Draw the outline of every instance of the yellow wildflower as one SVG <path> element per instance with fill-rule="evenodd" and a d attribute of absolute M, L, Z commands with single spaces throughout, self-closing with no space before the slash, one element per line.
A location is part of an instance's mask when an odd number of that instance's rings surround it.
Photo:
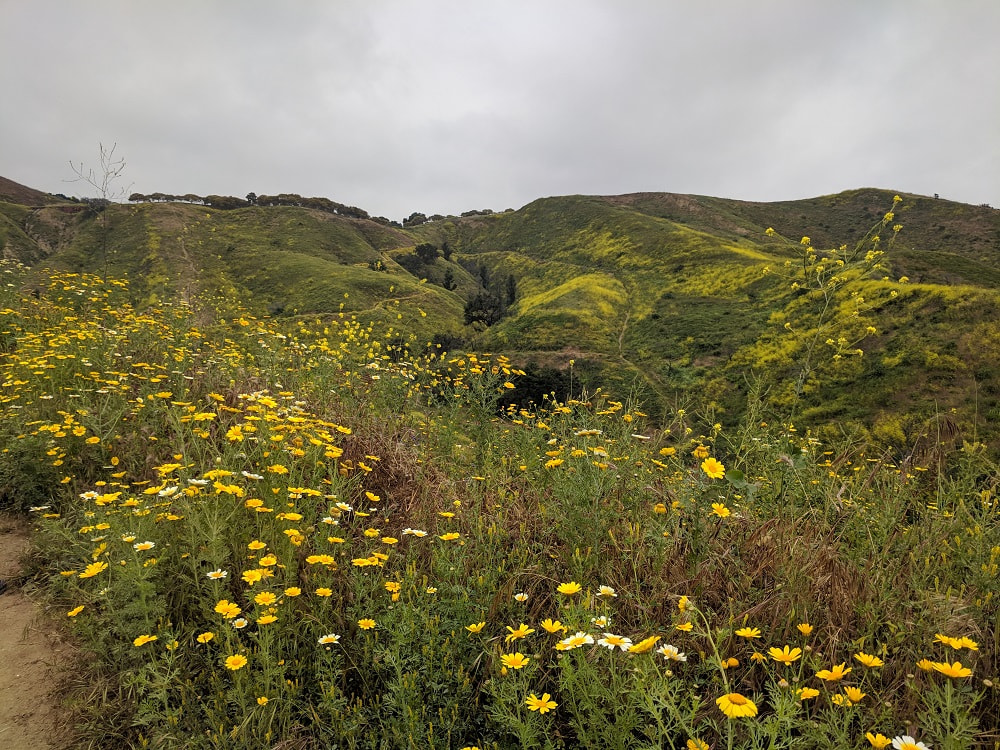
<path fill-rule="evenodd" d="M 750 699 L 738 693 L 729 693 L 717 699 L 716 702 L 721 711 L 730 718 L 754 717 L 758 711 L 756 704 Z"/>
<path fill-rule="evenodd" d="M 536 711 L 543 714 L 557 707 L 558 704 L 552 700 L 550 694 L 546 692 L 540 699 L 532 692 L 526 699 L 526 704 L 531 711 Z"/>

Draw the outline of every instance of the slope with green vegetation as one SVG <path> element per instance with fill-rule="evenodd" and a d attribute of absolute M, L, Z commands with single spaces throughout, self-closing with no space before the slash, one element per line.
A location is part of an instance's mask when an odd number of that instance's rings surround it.
<path fill-rule="evenodd" d="M 800 201 L 753 203 L 698 196 L 646 193 L 611 197 L 571 196 L 538 200 L 516 211 L 410 222 L 405 230 L 382 222 L 293 206 L 254 206 L 225 210 L 189 203 L 146 203 L 97 211 L 90 205 L 0 205 L 5 254 L 31 264 L 129 276 L 137 303 L 216 294 L 278 317 L 347 311 L 366 320 L 394 321 L 417 332 L 422 345 L 433 340 L 449 348 L 504 351 L 530 372 L 514 400 L 539 399 L 543 391 L 601 387 L 643 398 L 658 419 L 667 407 L 706 396 L 722 422 L 733 425 L 743 413 L 750 384 L 762 390 L 770 404 L 816 430 L 855 430 L 863 440 L 875 435 L 897 453 L 907 453 L 939 432 L 995 442 L 1000 388 L 992 365 L 998 344 L 993 312 L 997 307 L 1000 211 L 910 195 L 897 204 L 890 192 L 866 189 Z M 809 276 L 844 243 L 852 252 L 860 242 L 887 252 L 862 274 L 849 274 L 831 301 Z"/>
<path fill-rule="evenodd" d="M 520 294 L 510 316 L 483 333 L 481 347 L 520 351 L 521 358 L 544 357 L 548 363 L 589 360 L 591 383 L 613 383 L 617 392 L 637 392 L 657 409 L 698 394 L 710 396 L 724 421 L 741 415 L 749 382 L 762 378 L 773 402 L 793 409 L 807 425 L 839 430 L 856 426 L 875 431 L 897 451 L 912 450 L 919 435 L 936 433 L 942 421 L 993 437 L 1000 400 L 990 365 L 996 344 L 997 274 L 990 262 L 1000 251 L 1000 211 L 911 196 L 896 203 L 887 191 L 862 190 L 805 201 L 755 204 L 694 196 L 643 194 L 605 198 L 579 196 L 538 200 L 518 212 L 429 224 L 414 231 L 454 248 L 459 262 L 487 266 L 493 274 L 514 274 Z M 841 298 L 831 307 L 820 289 L 809 287 L 818 264 L 807 259 L 814 245 L 820 264 L 847 241 L 846 252 L 892 249 L 836 292 Z M 793 392 L 778 385 L 791 367 L 806 368 L 809 378 Z M 836 350 L 845 332 L 855 345 L 849 358 Z M 787 363 L 781 373 L 771 370 L 775 352 Z M 804 233 L 811 236 L 807 246 L 797 241 Z M 953 230 L 938 233 L 945 220 Z"/>
<path fill-rule="evenodd" d="M 186 203 L 112 206 L 103 213 L 106 225 L 82 212 L 68 214 L 55 207 L 33 211 L 34 227 L 50 227 L 63 238 L 47 253 L 42 264 L 71 270 L 101 272 L 106 265 L 117 275 L 131 279 L 136 303 L 211 295 L 245 302 L 254 310 L 290 315 L 347 310 L 369 319 L 401 320 L 430 337 L 437 331 L 452 331 L 460 320 L 463 302 L 455 293 L 422 283 L 389 260 L 388 251 L 412 242 L 404 233 L 372 222 L 342 218 L 317 211 L 284 207 L 248 208 L 226 211 Z"/>
<path fill-rule="evenodd" d="M 843 439 L 828 442 L 772 417 L 756 390 L 744 419 L 729 428 L 715 421 L 705 402 L 652 424 L 640 404 L 607 396 L 546 401 L 532 408 L 500 408 L 524 376 L 503 355 L 422 353 L 414 336 L 342 313 L 263 318 L 233 299 L 149 300 L 121 280 L 67 272 L 41 273 L 3 263 L 0 267 L 0 406 L 0 507 L 28 512 L 36 524 L 33 584 L 82 649 L 64 721 L 81 747 L 222 749 L 421 748 L 500 750 L 531 748 L 776 748 L 907 747 L 988 747 L 1000 733 L 997 572 L 1000 564 L 1000 469 L 979 444 L 897 464 L 877 450 Z M 798 314 L 788 335 L 759 354 L 794 387 L 810 385 L 783 345 L 805 331 Z M 949 304 L 974 304 L 982 290 L 960 289 Z M 926 292 L 916 285 L 897 295 L 915 304 Z M 838 284 L 830 275 L 798 300 Z M 389 348 L 400 336 L 412 349 Z"/>

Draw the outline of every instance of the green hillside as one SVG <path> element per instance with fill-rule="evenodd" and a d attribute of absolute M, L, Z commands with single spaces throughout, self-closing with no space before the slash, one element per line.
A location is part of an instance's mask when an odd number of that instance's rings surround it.
<path fill-rule="evenodd" d="M 54 688 L 68 747 L 214 750 L 426 748 L 436 750 L 727 748 L 734 750 L 888 747 L 989 748 L 1000 731 L 997 573 L 1000 568 L 1000 468 L 978 444 L 900 462 L 877 447 L 816 436 L 753 411 L 732 428 L 675 408 L 668 424 L 656 424 L 634 405 L 606 394 L 498 411 L 524 375 L 501 355 L 385 351 L 386 328 L 341 315 L 262 318 L 230 298 L 221 312 L 209 300 L 149 302 L 137 310 L 128 281 L 72 272 L 39 273 L 0 261 L 0 409 L 0 510 L 28 515 L 33 529 L 29 571 L 9 581 L 47 610 L 37 626 L 60 635 L 45 661 L 64 667 L 21 691 L 21 701 L 36 701 Z M 779 339 L 762 338 L 756 355 L 772 369 L 785 366 Z M 963 315 L 978 293 L 960 290 L 944 309 Z M 577 294 L 571 280 L 559 294 L 538 296 L 539 308 Z M 602 283 L 583 277 L 579 287 L 597 301 Z M 21 628 L 7 629 L 4 647 L 13 653 Z"/>
<path fill-rule="evenodd" d="M 14 222 L 21 211 L 22 223 L 43 250 L 20 255 L 32 263 L 75 271 L 104 272 L 129 278 L 136 302 L 142 304 L 179 296 L 189 299 L 201 295 L 215 295 L 248 304 L 253 309 L 272 314 L 293 315 L 346 311 L 370 319 L 399 320 L 416 333 L 425 337 L 460 326 L 463 303 L 459 295 L 422 283 L 390 260 L 387 252 L 413 242 L 406 234 L 371 222 L 342 218 L 316 211 L 288 207 L 248 208 L 227 211 L 180 203 L 113 206 L 100 216 L 89 216 L 85 210 L 70 212 L 58 206 L 29 211 L 12 205 L 1 210 Z M 382 272 L 369 268 L 382 261 Z"/>
<path fill-rule="evenodd" d="M 146 196 L 136 206 L 22 195 L 0 203 L 0 455 L 0 510 L 31 518 L 33 551 L 11 586 L 28 590 L 79 646 L 52 653 L 68 746 L 216 750 L 356 748 L 693 748 L 988 747 L 999 737 L 1000 407 L 1000 302 L 995 273 L 1000 212 L 864 189 L 795 203 L 759 204 L 670 194 L 543 199 L 516 211 L 408 219 L 405 227 L 325 199 Z"/>
<path fill-rule="evenodd" d="M 576 384 L 639 397 L 655 417 L 696 397 L 728 424 L 744 413 L 751 382 L 777 414 L 823 430 L 862 429 L 904 453 L 921 434 L 945 421 L 964 435 L 993 436 L 1000 411 L 1000 386 L 992 368 L 1000 342 L 995 312 L 999 304 L 1000 211 L 912 195 L 895 204 L 893 192 L 865 189 L 800 201 L 753 203 L 700 196 L 645 193 L 610 197 L 572 196 L 539 199 L 516 211 L 441 218 L 404 229 L 376 221 L 292 206 L 251 206 L 227 211 L 189 203 L 114 205 L 100 213 L 78 204 L 0 204 L 0 235 L 4 256 L 32 265 L 128 276 L 136 303 L 211 295 L 244 303 L 260 313 L 283 317 L 346 312 L 365 320 L 393 321 L 421 347 L 434 339 L 453 349 L 503 351 L 531 373 L 547 369 L 534 388 L 510 394 L 514 398 L 538 397 L 547 387 L 566 390 L 571 371 Z M 872 248 L 882 255 L 869 264 L 861 260 Z M 845 272 L 838 277 L 833 264 L 846 261 Z M 419 258 L 418 245 L 431 252 Z"/>
<path fill-rule="evenodd" d="M 551 349 L 544 361 L 564 364 L 582 356 L 590 359 L 594 382 L 613 382 L 619 391 L 637 390 L 647 404 L 673 404 L 696 395 L 710 397 L 723 420 L 733 420 L 745 407 L 748 381 L 760 376 L 772 403 L 814 425 L 841 431 L 847 424 L 864 424 L 903 452 L 935 416 L 989 431 L 1000 406 L 991 366 L 996 345 L 997 273 L 991 260 L 1000 253 L 1000 211 L 927 198 L 907 197 L 895 207 L 891 191 L 862 190 L 805 201 L 756 204 L 693 196 L 646 194 L 603 198 L 576 196 L 539 200 L 516 212 L 426 225 L 416 231 L 453 247 L 460 262 L 486 265 L 493 275 L 513 274 L 518 280 L 518 298 L 510 316 L 483 333 L 481 347 L 519 350 L 526 358 Z M 840 289 L 821 326 L 822 294 L 804 284 L 802 235 L 808 235 L 821 256 L 847 242 L 851 251 L 874 225 L 881 233 L 882 265 Z M 863 355 L 839 356 L 825 341 L 847 337 Z M 787 391 L 791 367 L 810 370 L 798 394 Z M 894 218 L 881 227 L 884 215 L 892 209 Z"/>

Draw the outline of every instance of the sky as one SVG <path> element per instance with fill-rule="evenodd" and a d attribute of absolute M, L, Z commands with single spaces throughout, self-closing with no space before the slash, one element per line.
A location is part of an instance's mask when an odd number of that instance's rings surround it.
<path fill-rule="evenodd" d="M 96 194 L 74 178 L 73 166 L 99 170 L 101 144 L 125 160 L 121 191 L 243 195 L 288 192 L 330 198 L 398 221 L 414 212 L 451 214 L 480 209 L 505 210 L 551 195 L 677 192 L 758 201 L 803 199 L 861 187 L 876 187 L 1000 207 L 1000 4 L 997 0 L 670 0 L 202 0 L 0 0 L 0 175 L 37 189 L 79 196 Z"/>

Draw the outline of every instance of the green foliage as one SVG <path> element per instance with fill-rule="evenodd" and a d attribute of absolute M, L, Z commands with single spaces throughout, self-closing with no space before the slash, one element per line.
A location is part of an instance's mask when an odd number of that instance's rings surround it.
<path fill-rule="evenodd" d="M 883 222 L 892 193 L 862 190 L 800 201 L 757 204 L 697 196 L 642 194 L 604 198 L 579 196 L 543 199 L 508 213 L 471 212 L 461 218 L 414 214 L 403 231 L 333 204 L 290 195 L 227 211 L 186 202 L 112 206 L 95 218 L 69 204 L 33 207 L 0 204 L 0 234 L 8 253 L 32 263 L 46 256 L 60 268 L 105 272 L 104 259 L 115 274 L 130 277 L 134 304 L 216 295 L 239 300 L 256 312 L 285 316 L 347 312 L 365 320 L 406 324 L 420 340 L 459 338 L 566 369 L 570 359 L 589 360 L 595 381 L 642 395 L 652 413 L 663 414 L 670 405 L 705 396 L 729 427 L 743 414 L 748 369 L 770 378 L 766 392 L 771 408 L 831 437 L 832 422 L 883 436 L 900 455 L 933 441 L 929 429 L 942 413 L 969 428 L 965 436 L 994 442 L 1000 398 L 992 355 L 1000 335 L 985 312 L 997 306 L 995 261 L 998 211 L 908 195 L 895 209 L 893 222 Z M 856 306 L 830 281 L 842 243 L 852 249 L 873 225 L 882 226 L 880 252 L 895 237 L 883 271 L 854 267 L 838 274 L 866 303 Z M 810 233 L 814 259 L 797 243 L 779 239 Z"/>
<path fill-rule="evenodd" d="M 724 427 L 706 404 L 698 414 L 677 407 L 654 425 L 638 403 L 602 391 L 511 406 L 522 372 L 505 356 L 426 350 L 401 327 L 387 327 L 346 313 L 264 319 L 231 300 L 133 304 L 128 283 L 62 272 L 35 276 L 37 297 L 10 268 L 14 286 L 0 290 L 9 342 L 0 354 L 7 484 L 45 501 L 31 512 L 38 525 L 39 586 L 94 658 L 83 674 L 107 699 L 80 703 L 80 742 L 97 746 L 274 747 L 688 747 L 689 740 L 733 748 L 861 746 L 867 733 L 913 734 L 935 746 L 969 746 L 998 732 L 996 572 L 1000 561 L 1000 473 L 980 442 L 934 450 L 898 463 L 854 434 L 823 442 L 812 432 L 768 419 L 767 380 L 750 380 L 743 423 Z M 892 440 L 903 428 L 885 417 L 879 429 Z M 702 297 L 695 314 L 726 316 Z M 799 650 L 785 665 L 773 652 Z"/>
<path fill-rule="evenodd" d="M 426 264 L 433 263 L 438 256 L 438 249 L 433 244 L 427 243 L 420 243 L 414 248 L 414 252 L 421 261 Z"/>

